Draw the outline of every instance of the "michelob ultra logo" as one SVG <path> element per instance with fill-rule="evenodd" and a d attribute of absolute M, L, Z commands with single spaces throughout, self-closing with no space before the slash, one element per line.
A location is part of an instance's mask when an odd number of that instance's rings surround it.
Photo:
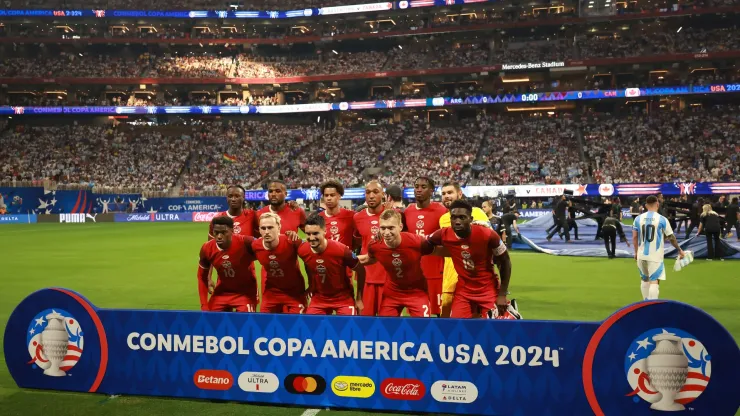
<path fill-rule="evenodd" d="M 371 378 L 355 376 L 337 376 L 332 380 L 331 387 L 334 394 L 341 397 L 368 398 L 374 394 L 375 390 L 375 385 Z"/>

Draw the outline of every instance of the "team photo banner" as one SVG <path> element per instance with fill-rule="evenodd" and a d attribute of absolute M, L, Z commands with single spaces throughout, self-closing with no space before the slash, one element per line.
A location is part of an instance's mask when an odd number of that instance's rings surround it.
<path fill-rule="evenodd" d="M 740 404 L 740 385 L 735 381 L 740 368 L 740 352 L 731 334 L 709 315 L 689 305 L 670 301 L 647 301 L 627 306 L 602 322 L 518 321 L 324 316 L 105 309 L 97 308 L 81 295 L 66 289 L 53 288 L 36 291 L 20 303 L 10 316 L 4 335 L 5 362 L 14 381 L 22 388 L 128 395 L 156 396 L 402 412 L 495 415 L 650 415 L 655 411 L 688 410 L 697 415 L 732 416 Z"/>
<path fill-rule="evenodd" d="M 595 90 L 533 93 L 528 94 L 477 95 L 464 98 L 440 97 L 420 99 L 302 104 L 263 106 L 135 106 L 54 106 L 50 107 L 28 106 L 0 106 L 0 115 L 165 115 L 169 114 L 216 115 L 277 114 L 380 109 L 440 107 L 460 105 L 481 105 L 515 103 L 544 102 L 663 96 L 701 94 L 734 93 L 740 92 L 740 83 L 727 84 L 642 88 L 631 88 L 616 90 Z"/>

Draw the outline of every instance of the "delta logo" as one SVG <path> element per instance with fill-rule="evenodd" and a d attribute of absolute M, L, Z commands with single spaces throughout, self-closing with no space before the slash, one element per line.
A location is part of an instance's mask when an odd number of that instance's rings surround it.
<path fill-rule="evenodd" d="M 337 376 L 332 380 L 331 387 L 334 394 L 341 397 L 364 398 L 369 398 L 375 393 L 375 384 L 370 378 L 357 376 Z"/>
<path fill-rule="evenodd" d="M 424 396 L 426 392 L 426 387 L 421 381 L 414 379 L 392 378 L 384 380 L 381 385 L 381 391 L 384 397 L 393 400 L 421 400 Z"/>
<path fill-rule="evenodd" d="M 222 370 L 209 370 L 203 369 L 197 371 L 194 375 L 193 379 L 194 383 L 199 389 L 208 390 L 228 390 L 233 386 L 234 382 L 233 376 L 228 371 Z"/>
<path fill-rule="evenodd" d="M 478 389 L 473 383 L 464 381 L 458 381 L 440 380 L 433 384 L 430 390 L 433 397 L 437 402 L 468 403 L 472 403 L 478 398 Z"/>
<path fill-rule="evenodd" d="M 318 395 L 322 394 L 326 388 L 326 382 L 324 378 L 318 375 L 310 374 L 290 374 L 284 379 L 283 386 L 290 393 L 295 394 Z"/>

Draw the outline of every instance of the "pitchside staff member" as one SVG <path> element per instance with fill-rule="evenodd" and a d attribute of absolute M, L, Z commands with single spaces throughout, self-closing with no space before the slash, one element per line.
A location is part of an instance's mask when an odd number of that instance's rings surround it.
<path fill-rule="evenodd" d="M 737 241 L 740 242 L 740 209 L 738 205 L 738 199 L 739 198 L 735 197 L 727 208 L 725 213 L 726 227 L 725 232 L 727 238 L 732 237 L 731 229 L 734 227 L 736 232 L 734 233 L 737 237 Z"/>
<path fill-rule="evenodd" d="M 512 231 L 516 231 L 517 234 L 519 234 L 519 228 L 518 230 L 517 220 L 520 215 L 518 211 L 514 210 L 502 216 L 501 221 L 504 232 L 505 239 L 505 243 L 508 249 L 511 249 L 512 245 L 513 233 Z"/>
<path fill-rule="evenodd" d="M 720 234 L 722 230 L 722 219 L 712 208 L 711 204 L 705 204 L 702 209 L 703 209 L 697 233 L 697 237 L 703 231 L 705 232 L 707 243 L 708 255 L 707 260 L 717 259 L 721 258 L 720 254 L 721 250 L 720 239 Z"/>
<path fill-rule="evenodd" d="M 628 247 L 630 246 L 626 239 L 625 233 L 624 233 L 621 222 L 614 216 L 609 216 L 604 221 L 602 229 L 602 234 L 604 237 L 604 242 L 609 260 L 615 258 L 616 238 L 618 234 L 622 243 L 626 243 Z"/>
<path fill-rule="evenodd" d="M 569 235 L 567 218 L 566 217 L 569 203 L 568 202 L 565 195 L 563 195 L 560 200 L 557 204 L 555 208 L 555 219 L 557 223 L 556 228 L 548 234 L 547 239 L 550 242 L 553 235 L 558 232 L 562 229 L 565 236 L 566 243 L 570 243 L 570 235 Z"/>
<path fill-rule="evenodd" d="M 693 204 L 689 215 L 690 223 L 687 228 L 686 232 L 685 239 L 688 239 L 691 232 L 699 225 L 702 209 L 704 203 L 703 198 L 698 198 L 698 200 Z"/>
<path fill-rule="evenodd" d="M 578 236 L 578 226 L 576 220 L 576 208 L 569 201 L 568 214 L 568 226 L 569 230 L 572 229 L 574 230 L 574 239 L 576 240 L 580 240 Z"/>

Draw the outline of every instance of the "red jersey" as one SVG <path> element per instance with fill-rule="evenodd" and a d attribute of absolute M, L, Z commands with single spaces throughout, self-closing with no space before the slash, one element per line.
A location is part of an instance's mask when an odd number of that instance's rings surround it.
<path fill-rule="evenodd" d="M 368 246 L 379 230 L 379 224 L 380 214 L 370 214 L 366 208 L 354 215 L 355 235 L 362 238 L 362 245 L 361 254 L 368 254 Z M 379 284 L 384 284 L 388 275 L 382 265 L 376 263 L 365 267 L 366 277 L 366 283 Z"/>
<path fill-rule="evenodd" d="M 306 213 L 301 207 L 293 211 L 286 203 L 281 210 L 273 213 L 277 213 L 281 220 L 281 227 L 280 231 L 283 235 L 287 231 L 292 231 L 297 233 L 300 228 L 306 223 Z M 255 229 L 258 227 L 259 219 L 262 214 L 269 212 L 273 212 L 270 205 L 268 205 L 256 212 Z M 256 235 L 259 235 L 258 231 Z"/>
<path fill-rule="evenodd" d="M 309 280 L 309 287 L 312 295 L 320 295 L 323 300 L 330 300 L 335 297 L 343 299 L 348 296 L 353 298 L 354 290 L 351 279 L 346 273 L 346 267 L 354 269 L 360 262 L 347 246 L 335 241 L 327 240 L 327 248 L 321 253 L 314 252 L 309 243 L 303 243 L 298 250 L 298 254 L 303 261 Z"/>
<path fill-rule="evenodd" d="M 339 213 L 332 215 L 328 215 L 326 211 L 322 211 L 318 214 L 324 218 L 326 223 L 326 237 L 329 239 L 340 242 L 350 248 L 353 248 L 353 240 L 355 232 L 354 218 L 355 212 L 351 210 L 343 208 L 340 208 Z"/>
<path fill-rule="evenodd" d="M 371 241 L 368 248 L 369 256 L 377 259 L 377 263 L 383 266 L 389 277 L 384 286 L 384 295 L 388 290 L 393 291 L 421 290 L 426 291 L 427 287 L 425 278 L 422 271 L 420 261 L 423 255 L 431 254 L 434 248 L 431 244 L 421 237 L 407 232 L 401 232 L 401 244 L 395 248 L 388 247 L 385 241 Z"/>
<path fill-rule="evenodd" d="M 404 214 L 405 221 L 409 231 L 423 238 L 432 234 L 440 228 L 440 219 L 447 211 L 443 204 L 435 202 L 431 202 L 429 206 L 425 208 L 419 208 L 416 203 L 410 205 L 405 209 Z M 425 277 L 428 279 L 442 279 L 444 266 L 444 258 L 439 256 L 427 255 L 421 258 L 421 267 Z"/>
<path fill-rule="evenodd" d="M 201 269 L 208 270 L 212 267 L 216 269 L 218 275 L 218 279 L 214 294 L 225 293 L 233 293 L 246 294 L 251 297 L 257 297 L 257 283 L 251 266 L 255 258 L 254 253 L 251 247 L 254 239 L 249 236 L 233 235 L 231 244 L 228 249 L 224 250 L 218 247 L 216 240 L 210 240 L 201 247 L 199 265 Z"/>
<path fill-rule="evenodd" d="M 234 225 L 233 234 L 238 235 L 254 237 L 256 228 L 256 220 L 255 211 L 250 209 L 243 209 L 240 215 L 236 216 L 232 216 L 226 211 L 217 214 L 216 216 L 227 216 L 233 219 Z M 212 222 L 209 226 L 209 239 L 213 239 L 213 225 Z"/>
<path fill-rule="evenodd" d="M 276 289 L 290 295 L 298 296 L 305 292 L 305 282 L 297 261 L 298 255 L 298 247 L 302 244 L 302 240 L 292 241 L 282 233 L 279 237 L 279 243 L 275 249 L 269 250 L 265 248 L 263 238 L 255 239 L 252 243 L 252 248 L 255 254 L 256 259 L 260 262 L 263 268 L 267 272 L 267 276 L 263 290 Z"/>
<path fill-rule="evenodd" d="M 474 293 L 499 287 L 493 264 L 493 256 L 502 254 L 506 251 L 506 247 L 502 242 L 498 233 L 486 227 L 473 225 L 471 229 L 471 234 L 466 238 L 459 238 L 450 227 L 442 228 L 428 237 L 428 241 L 435 246 L 444 246 L 450 252 L 453 264 L 459 277 L 456 292 L 463 291 L 470 293 Z"/>

